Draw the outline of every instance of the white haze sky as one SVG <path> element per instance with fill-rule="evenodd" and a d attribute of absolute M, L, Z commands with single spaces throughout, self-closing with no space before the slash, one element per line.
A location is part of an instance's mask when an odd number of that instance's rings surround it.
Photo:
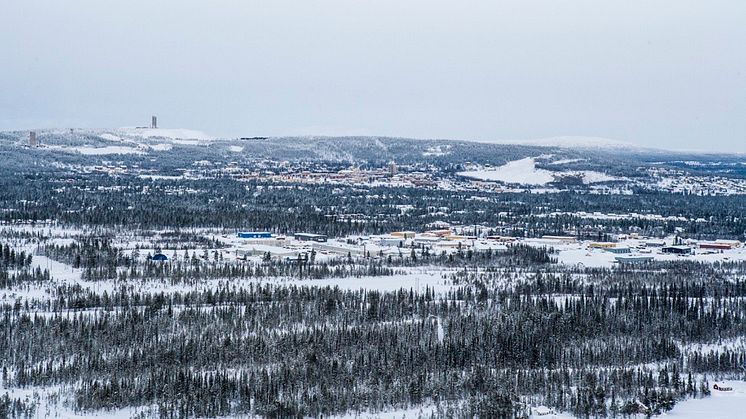
<path fill-rule="evenodd" d="M 162 126 L 197 129 L 223 136 L 327 134 L 332 135 L 384 135 L 430 138 L 481 139 L 524 139 L 568 135 L 607 137 L 647 146 L 746 152 L 746 0 L 597 1 L 535 0 L 497 1 L 380 0 L 376 1 L 333 0 L 197 1 L 182 0 L 74 1 L 3 0 L 0 9 L 0 130 L 58 127 L 111 127 L 145 125 L 154 113 Z"/>

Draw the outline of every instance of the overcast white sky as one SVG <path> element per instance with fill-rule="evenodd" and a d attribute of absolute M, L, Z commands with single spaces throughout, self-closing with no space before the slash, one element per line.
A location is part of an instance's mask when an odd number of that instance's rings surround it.
<path fill-rule="evenodd" d="M 344 0 L 196 1 L 4 0 L 0 10 L 0 130 L 54 127 L 116 127 L 148 124 L 150 114 L 158 115 L 161 126 L 199 129 L 216 135 L 359 134 L 468 139 L 523 139 L 567 135 L 606 137 L 659 147 L 746 151 L 746 1 L 691 0 L 647 1 L 532 1 Z"/>

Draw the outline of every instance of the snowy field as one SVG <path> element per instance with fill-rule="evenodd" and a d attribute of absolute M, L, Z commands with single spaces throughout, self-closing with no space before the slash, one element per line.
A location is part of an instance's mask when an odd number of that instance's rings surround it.
<path fill-rule="evenodd" d="M 525 158 L 519 160 L 513 161 L 494 169 L 489 169 L 459 172 L 459 175 L 480 180 L 497 181 L 508 183 L 532 185 L 544 185 L 554 180 L 553 172 L 535 167 L 535 158 Z"/>
<path fill-rule="evenodd" d="M 746 382 L 740 381 L 723 381 L 717 383 L 725 386 L 732 387 L 733 391 L 721 391 L 713 390 L 710 397 L 699 399 L 691 399 L 680 402 L 676 404 L 672 411 L 660 416 L 662 418 L 691 419 L 738 419 L 746 417 Z"/>
<path fill-rule="evenodd" d="M 551 182 L 559 180 L 563 177 L 570 176 L 580 177 L 585 184 L 623 180 L 600 172 L 592 171 L 574 171 L 558 172 L 537 168 L 536 165 L 536 158 L 527 157 L 523 159 L 512 161 L 502 166 L 496 168 L 492 168 L 459 172 L 458 175 L 479 180 L 492 181 L 497 181 L 510 184 L 515 184 L 543 186 Z"/>
<path fill-rule="evenodd" d="M 556 256 L 559 263 L 570 266 L 598 267 L 611 268 L 617 265 L 616 257 L 621 255 L 602 249 L 589 247 L 592 242 L 588 241 L 569 243 L 565 243 L 553 240 L 539 239 L 525 239 L 524 243 L 538 247 L 552 247 L 557 252 Z M 696 244 L 691 244 L 693 255 L 685 255 L 665 254 L 658 248 L 645 246 L 645 239 L 625 239 L 615 243 L 619 247 L 626 247 L 630 249 L 629 255 L 638 256 L 652 256 L 655 261 L 665 261 L 669 262 L 682 261 L 693 261 L 707 263 L 725 262 L 746 261 L 746 247 L 741 246 L 733 249 L 723 250 L 713 250 L 699 249 Z M 674 236 L 663 239 L 668 244 L 673 243 Z"/>
<path fill-rule="evenodd" d="M 166 280 L 86 281 L 81 278 L 82 270 L 38 254 L 34 254 L 31 267 L 49 270 L 53 280 L 43 285 L 28 284 L 5 290 L 0 295 L 0 301 L 11 304 L 19 300 L 49 301 L 55 298 L 57 285 L 74 285 L 99 293 L 106 291 L 111 293 L 123 287 L 148 292 L 161 292 L 167 294 L 192 290 L 197 291 L 216 290 L 229 283 L 224 279 L 199 280 L 191 285 L 172 285 Z M 318 280 L 290 278 L 235 279 L 230 281 L 230 286 L 247 287 L 251 284 L 267 284 L 318 287 L 338 287 L 343 290 L 369 290 L 392 291 L 403 289 L 422 292 L 427 288 L 439 296 L 457 288 L 449 278 L 463 269 L 434 266 L 396 268 L 397 274 L 389 276 L 370 276 L 322 279 Z M 739 381 L 726 381 L 717 383 L 732 387 L 734 391 L 723 392 L 712 390 L 712 397 L 680 401 L 672 411 L 660 416 L 675 418 L 741 418 L 746 410 L 746 383 Z M 232 263 L 246 263 L 235 259 L 236 251 L 244 249 L 275 253 L 291 250 L 296 252 L 310 250 L 313 244 L 307 242 L 299 243 L 292 240 L 268 242 L 242 239 L 219 230 L 196 229 L 191 232 L 216 241 L 225 247 L 204 249 L 196 247 L 164 251 L 170 258 L 175 254 L 178 261 L 185 252 L 202 254 L 205 249 L 212 259 L 213 252 L 220 252 Z M 60 388 L 15 388 L 6 390 L 0 387 L 0 395 L 7 391 L 12 396 L 40 403 L 35 417 L 96 418 L 118 418 L 133 417 L 149 408 L 126 409 L 85 414 L 73 411 L 70 407 L 54 402 L 56 393 L 64 393 L 70 389 Z M 538 247 L 554 247 L 559 263 L 567 266 L 614 267 L 616 254 L 600 249 L 589 248 L 590 242 L 564 242 L 548 239 L 525 239 L 518 242 Z M 659 248 L 645 248 L 646 238 L 624 238 L 619 241 L 618 246 L 633 248 L 633 254 L 651 255 L 658 261 L 690 260 L 708 262 L 746 260 L 746 248 L 740 247 L 723 251 L 707 251 L 695 248 L 695 255 L 685 257 L 660 253 Z M 0 233 L 23 232 L 42 233 L 48 237 L 48 242 L 63 246 L 72 243 L 77 235 L 95 233 L 96 229 L 83 228 L 71 229 L 52 224 L 22 225 L 0 226 Z M 128 254 L 137 248 L 140 260 L 156 252 L 155 244 L 160 234 L 147 237 L 121 232 L 114 244 Z M 427 404 L 420 407 L 379 412 L 352 412 L 335 418 L 411 418 L 428 417 L 436 412 L 436 407 Z M 681 350 L 717 351 L 723 348 L 743 348 L 743 338 L 708 344 L 682 345 Z M 346 253 L 344 249 L 355 250 L 362 246 L 347 243 L 346 239 L 331 239 L 324 246 L 341 249 L 335 254 L 318 254 L 319 260 L 328 260 Z M 34 253 L 39 248 L 35 240 L 15 239 L 14 246 L 20 251 Z M 493 242 L 472 240 L 477 248 L 505 249 L 505 245 Z M 573 417 L 566 413 L 550 413 L 542 416 L 535 413 L 530 418 L 568 419 Z M 368 244 L 367 249 L 374 252 L 398 248 Z M 86 316 L 86 311 L 73 311 L 66 314 L 76 316 Z M 675 239 L 672 235 L 661 240 L 669 244 Z M 262 256 L 252 256 L 251 261 L 259 261 Z M 349 237 L 351 242 L 356 242 L 359 237 Z"/>

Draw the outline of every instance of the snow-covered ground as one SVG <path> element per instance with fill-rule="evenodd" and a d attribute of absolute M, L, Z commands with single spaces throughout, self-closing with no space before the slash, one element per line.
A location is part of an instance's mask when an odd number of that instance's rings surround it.
<path fill-rule="evenodd" d="M 559 263 L 573 266 L 596 267 L 604 267 L 609 268 L 615 266 L 617 254 L 608 251 L 604 249 L 590 247 L 591 241 L 584 241 L 568 243 L 555 240 L 537 239 L 524 239 L 523 243 L 537 247 L 552 247 L 558 252 L 556 256 Z M 664 254 L 658 247 L 645 247 L 646 240 L 641 238 L 628 238 L 620 240 L 615 244 L 619 247 L 626 247 L 630 249 L 632 255 L 639 255 L 652 256 L 655 261 L 694 261 L 708 263 L 736 261 L 746 261 L 746 247 L 742 246 L 726 250 L 707 250 L 697 248 L 696 244 L 691 244 L 693 255 Z M 674 237 L 667 237 L 664 241 L 669 245 L 673 243 Z"/>
<path fill-rule="evenodd" d="M 507 183 L 511 183 L 531 185 L 544 185 L 554 180 L 553 172 L 535 167 L 535 159 L 531 157 L 513 161 L 494 169 L 488 169 L 459 172 L 459 175 L 480 180 L 499 181 Z"/>
<path fill-rule="evenodd" d="M 122 154 L 145 154 L 142 150 L 135 148 L 123 146 L 107 146 L 105 147 L 77 147 L 73 149 L 80 153 L 84 155 L 99 155 Z"/>
<path fill-rule="evenodd" d="M 328 286 L 348 290 L 357 290 L 361 289 L 387 291 L 397 291 L 400 289 L 412 290 L 422 292 L 427 288 L 433 291 L 437 294 L 441 294 L 454 288 L 454 285 L 448 280 L 441 277 L 448 271 L 435 268 L 416 268 L 412 269 L 407 269 L 404 274 L 388 276 L 374 276 L 358 278 L 354 277 L 344 278 L 334 278 L 317 280 L 309 279 L 299 280 L 295 279 L 281 280 L 271 280 L 266 282 L 279 283 L 286 283 L 290 282 L 294 285 L 323 287 Z"/>
<path fill-rule="evenodd" d="M 604 182 L 624 180 L 621 178 L 611 176 L 604 173 L 593 171 L 587 171 L 569 172 L 569 174 L 574 176 L 577 175 L 581 176 L 583 180 L 583 183 L 588 184 Z"/>
<path fill-rule="evenodd" d="M 698 399 L 690 399 L 677 403 L 671 412 L 659 416 L 663 418 L 690 419 L 738 419 L 746 417 L 746 382 L 740 381 L 723 381 L 716 384 L 732 387 L 734 391 L 719 391 L 712 389 L 712 394 L 710 397 Z"/>
<path fill-rule="evenodd" d="M 83 155 L 93 156 L 102 155 L 131 154 L 145 154 L 142 148 L 137 148 L 129 146 L 108 146 L 102 147 L 84 146 L 74 147 L 54 145 L 42 145 L 41 147 L 45 149 L 59 151 L 69 153 L 79 153 Z"/>
<path fill-rule="evenodd" d="M 352 412 L 342 415 L 335 415 L 329 416 L 329 418 L 336 419 L 407 419 L 428 418 L 436 412 L 436 407 L 431 405 L 425 405 L 427 406 L 422 406 L 403 409 L 399 409 L 382 412 L 370 413 L 372 412 Z"/>
<path fill-rule="evenodd" d="M 192 140 L 209 141 L 215 138 L 215 137 L 200 131 L 180 128 L 145 128 L 123 127 L 115 131 L 116 134 L 128 136 L 132 136 L 144 138 L 163 138 L 187 140 Z"/>
<path fill-rule="evenodd" d="M 604 182 L 624 180 L 599 172 L 586 170 L 584 171 L 574 171 L 556 172 L 538 168 L 536 166 L 536 158 L 529 157 L 509 162 L 505 165 L 494 168 L 488 168 L 459 172 L 458 175 L 474 179 L 489 181 L 498 181 L 511 184 L 533 185 L 542 186 L 565 177 L 575 176 L 580 177 L 585 184 L 590 184 Z"/>
<path fill-rule="evenodd" d="M 99 418 L 122 419 L 131 418 L 136 416 L 149 408 L 144 407 L 107 410 L 84 412 L 77 412 L 64 403 L 59 395 L 70 390 L 57 386 L 43 387 L 7 388 L 6 389 L 0 381 L 0 396 L 7 394 L 12 399 L 19 399 L 29 404 L 34 404 L 36 407 L 33 418 L 54 418 L 77 419 Z"/>
<path fill-rule="evenodd" d="M 640 147 L 631 143 L 619 140 L 600 137 L 568 136 L 551 137 L 534 139 L 519 139 L 497 140 L 472 140 L 475 142 L 479 142 L 497 144 L 511 144 L 532 146 L 545 147 L 588 149 L 610 148 L 611 149 L 639 149 Z"/>
<path fill-rule="evenodd" d="M 138 128 L 130 127 L 111 130 L 89 130 L 91 134 L 95 135 L 106 141 L 119 144 L 100 146 L 90 145 L 76 146 L 49 144 L 42 143 L 39 147 L 45 149 L 91 156 L 135 154 L 146 154 L 150 151 L 170 151 L 174 144 L 189 145 L 202 145 L 209 144 L 217 138 L 199 131 L 184 129 L 148 128 Z M 239 152 L 244 148 L 236 146 L 231 146 L 230 151 Z M 43 130 L 39 133 L 53 133 L 58 130 Z M 152 143 L 157 139 L 158 143 Z M 241 148 L 239 151 L 236 147 Z"/>

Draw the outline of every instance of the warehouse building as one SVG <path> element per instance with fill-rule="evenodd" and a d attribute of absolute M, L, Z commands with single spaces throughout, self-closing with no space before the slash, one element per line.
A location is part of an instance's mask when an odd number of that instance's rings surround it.
<path fill-rule="evenodd" d="M 616 255 L 615 260 L 621 264 L 636 264 L 652 262 L 655 258 L 653 256 L 645 255 L 622 255 L 617 257 Z"/>
<path fill-rule="evenodd" d="M 565 243 L 573 243 L 577 242 L 577 238 L 572 236 L 565 236 L 549 235 L 545 235 L 540 238 L 543 240 L 555 241 Z"/>
<path fill-rule="evenodd" d="M 299 241 L 307 241 L 322 242 L 326 242 L 328 237 L 327 236 L 327 235 L 320 234 L 306 233 L 296 233 L 294 236 L 295 239 Z"/>
<path fill-rule="evenodd" d="M 513 242 L 517 240 L 517 238 L 516 237 L 508 236 L 490 235 L 485 238 L 488 240 L 495 241 L 504 243 Z"/>
<path fill-rule="evenodd" d="M 742 244 L 740 241 L 736 240 L 731 240 L 719 239 L 714 242 L 721 244 L 726 244 L 731 246 L 731 248 L 737 248 L 741 246 Z"/>
<path fill-rule="evenodd" d="M 272 234 L 269 232 L 239 232 L 238 234 L 237 232 L 237 237 L 247 239 L 268 238 L 272 238 Z"/>
<path fill-rule="evenodd" d="M 616 254 L 627 254 L 631 253 L 631 249 L 628 247 L 611 247 L 609 248 L 605 248 L 604 250 L 611 253 Z"/>
<path fill-rule="evenodd" d="M 432 235 L 425 233 L 427 234 L 417 235 L 414 239 L 414 243 L 420 245 L 432 245 L 441 241 L 443 239 L 442 238 L 438 236 Z"/>
<path fill-rule="evenodd" d="M 732 245 L 726 243 L 710 242 L 703 242 L 699 243 L 699 248 L 703 249 L 718 250 L 729 250 L 733 249 Z"/>
<path fill-rule="evenodd" d="M 380 236 L 376 238 L 376 240 L 380 246 L 395 246 L 399 247 L 403 246 L 404 242 L 405 241 L 403 237 L 391 235 L 386 236 Z"/>
<path fill-rule="evenodd" d="M 398 231 L 390 233 L 390 237 L 391 236 L 397 237 L 405 239 L 414 238 L 416 234 L 414 231 Z"/>
<path fill-rule="evenodd" d="M 693 249 L 692 248 L 688 246 L 677 245 L 675 246 L 667 246 L 662 248 L 661 251 L 664 253 L 668 254 L 685 255 L 689 255 L 693 253 Z"/>
<path fill-rule="evenodd" d="M 723 250 L 727 250 L 734 249 L 740 247 L 741 242 L 736 240 L 724 240 L 720 239 L 713 242 L 700 242 L 698 247 L 705 249 Z"/>

